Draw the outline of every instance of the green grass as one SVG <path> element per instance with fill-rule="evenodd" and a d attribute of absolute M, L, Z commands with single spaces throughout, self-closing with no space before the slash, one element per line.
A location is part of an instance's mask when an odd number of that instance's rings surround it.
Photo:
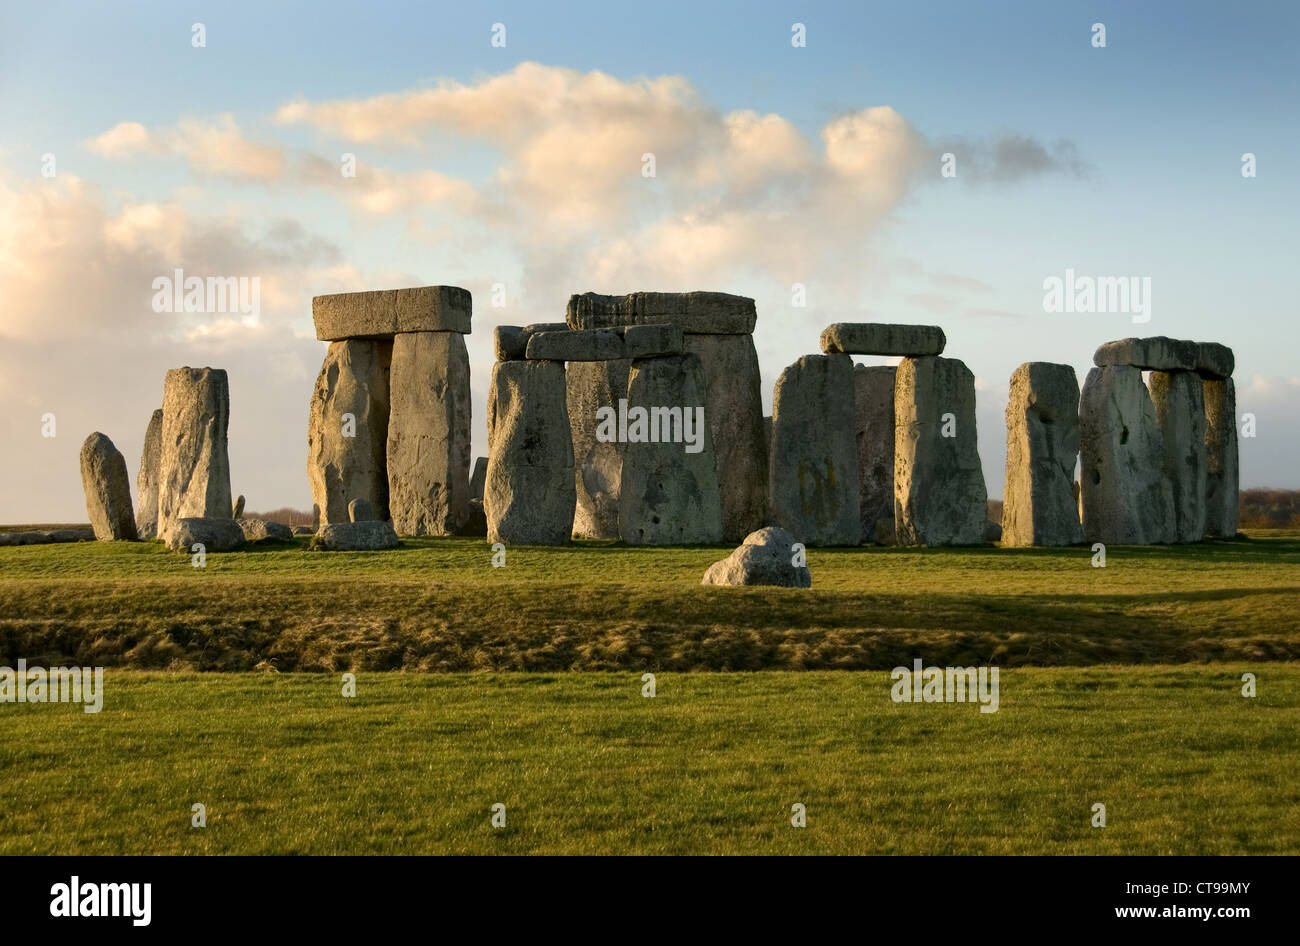
<path fill-rule="evenodd" d="M 91 715 L 72 705 L 0 704 L 0 853 L 505 853 L 1294 854 L 1300 851 L 1300 667 L 1275 664 L 1002 671 L 1000 712 L 982 715 L 970 704 L 894 704 L 887 673 L 661 674 L 655 699 L 643 698 L 638 674 L 476 675 L 360 674 L 356 698 L 343 699 L 334 675 L 106 673 L 104 712 Z M 806 805 L 808 828 L 795 830 L 788 819 L 795 802 Z M 1239 694 L 1244 670 L 1258 674 L 1258 697 Z M 507 827 L 489 827 L 489 807 L 507 805 Z M 194 802 L 207 805 L 208 827 L 189 826 Z M 1108 826 L 1090 827 L 1091 807 L 1106 804 Z"/>
<path fill-rule="evenodd" d="M 637 548 L 586 542 L 563 548 L 511 548 L 504 568 L 491 568 L 491 551 L 481 539 L 409 539 L 395 551 L 370 553 L 310 552 L 305 540 L 209 556 L 202 570 L 156 543 L 91 543 L 0 548 L 0 662 L 74 663 L 165 670 L 381 670 L 453 671 L 887 669 L 919 655 L 945 666 L 992 662 L 1004 667 L 1300 659 L 1295 603 L 1300 599 L 1300 535 L 1276 533 L 1194 546 L 1109 548 L 1106 568 L 1092 568 L 1090 549 L 811 549 L 807 554 L 814 581 L 811 590 L 705 588 L 698 583 L 706 567 L 730 548 Z"/>

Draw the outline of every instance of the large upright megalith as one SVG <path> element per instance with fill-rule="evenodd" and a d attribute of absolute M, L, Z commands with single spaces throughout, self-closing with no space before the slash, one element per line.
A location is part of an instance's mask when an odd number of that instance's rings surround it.
<path fill-rule="evenodd" d="M 573 535 L 580 538 L 607 539 L 620 537 L 619 510 L 625 444 L 616 439 L 602 440 L 597 437 L 597 413 L 602 407 L 617 410 L 620 400 L 626 399 L 631 359 L 622 358 L 604 361 L 568 363 L 566 369 L 566 388 L 567 408 L 572 428 L 576 484 L 576 508 L 573 525 Z"/>
<path fill-rule="evenodd" d="M 712 438 L 706 414 L 708 397 L 705 370 L 698 355 L 686 354 L 632 360 L 627 389 L 626 429 L 620 438 L 625 441 L 621 475 L 619 519 L 622 539 L 631 545 L 668 545 L 717 543 L 722 537 L 722 511 Z M 621 411 L 603 416 L 606 424 L 625 426 Z"/>
<path fill-rule="evenodd" d="M 307 471 L 320 524 L 348 522 L 348 504 L 355 499 L 366 499 L 381 519 L 388 519 L 388 480 L 386 460 L 389 419 L 389 378 L 393 344 L 385 339 L 345 339 L 330 343 L 316 383 L 309 410 Z"/>
<path fill-rule="evenodd" d="M 1165 449 L 1153 402 L 1142 378 L 1141 369 L 1127 365 L 1094 366 L 1085 381 L 1080 404 L 1081 444 L 1081 486 L 1085 540 L 1110 544 L 1151 544 L 1171 542 L 1175 534 L 1175 516 L 1172 489 L 1164 471 Z"/>
<path fill-rule="evenodd" d="M 700 356 L 707 389 L 706 412 L 715 454 L 715 474 L 718 480 L 724 539 L 737 542 L 766 523 L 767 452 L 764 444 L 759 366 L 752 336 L 756 321 L 756 307 L 752 298 L 716 292 L 658 293 L 636 292 L 620 296 L 589 293 L 570 297 L 565 319 L 572 330 L 589 331 L 625 327 L 626 357 L 635 358 L 676 353 L 633 343 L 635 338 L 656 339 L 644 329 L 672 326 L 683 334 L 685 351 Z M 578 460 L 580 469 L 598 471 L 593 481 L 617 470 L 610 450 L 599 448 Z M 594 371 L 586 370 L 579 375 L 593 390 L 580 396 L 585 404 L 602 393 L 608 382 Z M 581 512 L 574 526 L 588 529 L 591 520 Z M 610 521 L 607 515 L 596 520 L 606 530 Z M 585 428 L 575 431 L 575 442 L 585 434 Z"/>
<path fill-rule="evenodd" d="M 97 540 L 136 540 L 138 536 L 132 507 L 129 477 L 123 456 L 106 435 L 95 431 L 86 439 L 80 451 L 80 467 L 88 517 Z"/>
<path fill-rule="evenodd" d="M 548 545 L 566 544 L 571 536 L 575 499 L 574 459 L 569 419 L 565 399 L 565 367 L 561 361 L 500 361 L 494 365 L 487 405 L 489 452 L 484 498 L 489 543 Z"/>
<path fill-rule="evenodd" d="M 896 541 L 902 546 L 978 545 L 984 542 L 987 517 L 987 494 L 977 446 L 974 376 L 961 360 L 933 356 L 905 357 L 897 368 L 895 391 L 895 460 L 894 473 Z"/>
<path fill-rule="evenodd" d="M 892 544 L 894 532 L 894 458 L 895 440 L 894 393 L 896 369 L 891 366 L 874 366 L 854 365 L 854 386 L 860 513 L 863 541 Z"/>
<path fill-rule="evenodd" d="M 227 373 L 222 369 L 185 367 L 167 371 L 164 386 L 162 442 L 159 479 L 158 536 L 164 539 L 180 518 L 231 518 L 232 505 L 228 452 L 229 394 Z"/>
<path fill-rule="evenodd" d="M 390 410 L 387 445 L 388 503 L 394 528 L 399 535 L 454 535 L 468 520 L 470 492 L 471 411 L 468 355 L 463 335 L 457 332 L 405 332 L 394 337 L 390 379 Z"/>
<path fill-rule="evenodd" d="M 136 521 L 137 533 L 141 539 L 153 539 L 157 534 L 158 507 L 160 476 L 163 412 L 159 409 L 153 412 L 147 426 L 137 479 L 138 501 L 136 511 Z"/>
<path fill-rule="evenodd" d="M 1020 365 L 1010 378 L 1010 394 L 1006 410 L 1007 453 L 1001 541 L 1004 546 L 1062 546 L 1082 543 L 1084 537 L 1073 487 L 1080 446 L 1079 389 L 1074 369 L 1069 365 L 1033 362 Z"/>
<path fill-rule="evenodd" d="M 1205 435 L 1206 418 L 1201 379 L 1194 371 L 1151 371 L 1149 389 L 1162 437 L 1164 452 L 1164 472 L 1171 489 L 1174 513 L 1172 541 L 1185 543 L 1202 541 L 1206 530 L 1207 464 Z"/>
<path fill-rule="evenodd" d="M 1237 533 L 1239 504 L 1238 441 L 1236 418 L 1235 388 L 1232 377 L 1204 379 L 1203 384 L 1203 397 L 1206 420 L 1205 431 L 1206 463 L 1206 536 L 1231 539 Z"/>
<path fill-rule="evenodd" d="M 846 354 L 805 355 L 781 373 L 774 390 L 770 466 L 770 513 L 774 522 L 795 536 L 798 541 L 809 546 L 858 546 L 862 537 L 857 459 L 855 392 L 852 359 Z"/>

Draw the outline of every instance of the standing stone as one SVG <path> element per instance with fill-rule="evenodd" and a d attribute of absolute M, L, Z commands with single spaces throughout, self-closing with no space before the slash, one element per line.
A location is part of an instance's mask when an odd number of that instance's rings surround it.
<path fill-rule="evenodd" d="M 164 390 L 158 526 L 158 535 L 164 538 L 180 518 L 231 518 L 232 504 L 228 452 L 229 393 L 227 373 L 221 369 L 184 367 L 167 371 Z"/>
<path fill-rule="evenodd" d="M 568 542 L 573 524 L 575 500 L 574 458 L 570 422 L 565 401 L 565 366 L 559 361 L 507 361 L 494 364 L 487 408 L 489 451 L 484 498 L 488 542 L 514 544 L 559 545 Z"/>
<path fill-rule="evenodd" d="M 855 404 L 859 494 L 862 541 L 884 544 L 891 543 L 894 530 L 894 458 L 895 440 L 894 393 L 896 369 L 891 366 L 872 366 L 854 365 L 854 398 Z"/>
<path fill-rule="evenodd" d="M 611 539 L 620 537 L 619 514 L 620 492 L 625 444 L 615 440 L 604 442 L 597 440 L 597 411 L 603 407 L 618 411 L 620 399 L 626 399 L 631 359 L 619 359 L 603 362 L 571 362 L 566 368 L 566 403 L 571 426 L 575 468 L 576 504 L 573 526 L 574 538 Z"/>
<path fill-rule="evenodd" d="M 722 515 L 713 444 L 707 414 L 708 393 L 704 369 L 697 354 L 681 355 L 632 360 L 628 381 L 626 446 L 622 466 L 619 515 L 621 536 L 629 545 L 668 545 L 717 543 L 722 537 Z M 644 411 L 645 420 L 638 432 L 638 420 Z"/>
<path fill-rule="evenodd" d="M 895 392 L 895 532 L 898 545 L 916 546 L 976 545 L 984 543 L 987 518 L 987 494 L 977 445 L 974 376 L 961 360 L 930 356 L 904 359 L 897 368 Z"/>
<path fill-rule="evenodd" d="M 1206 536 L 1232 539 L 1237 534 L 1239 501 L 1238 444 L 1236 422 L 1235 386 L 1231 377 L 1220 380 L 1207 380 L 1203 382 L 1203 398 L 1206 418 L 1205 433 L 1206 463 Z"/>
<path fill-rule="evenodd" d="M 1085 382 L 1080 405 L 1081 439 L 1081 487 L 1085 541 L 1109 544 L 1152 544 L 1172 541 L 1174 533 L 1174 508 L 1171 485 L 1164 474 L 1164 445 L 1151 397 L 1141 378 L 1141 370 L 1133 366 L 1116 365 L 1092 368 Z"/>
<path fill-rule="evenodd" d="M 80 465 L 87 512 L 96 540 L 136 540 L 138 535 L 132 507 L 129 476 L 124 458 L 106 435 L 95 431 L 83 443 L 80 454 Z"/>
<path fill-rule="evenodd" d="M 383 340 L 349 339 L 330 343 L 311 400 L 309 422 L 309 452 L 307 471 L 313 494 L 314 525 L 348 522 L 348 505 L 353 499 L 366 498 L 382 519 L 388 517 L 388 482 L 386 458 L 389 421 L 391 342 Z"/>
<path fill-rule="evenodd" d="M 1007 436 L 1006 480 L 1000 538 L 1003 546 L 1062 546 L 1082 543 L 1084 537 L 1074 490 L 1074 472 L 1080 448 L 1079 389 L 1074 369 L 1067 365 L 1036 362 L 1022 364 L 1011 377 L 1009 401 L 1006 410 Z"/>
<path fill-rule="evenodd" d="M 806 355 L 785 369 L 776 383 L 773 402 L 769 501 L 772 520 L 795 536 L 798 541 L 809 546 L 858 546 L 862 535 L 857 458 L 855 390 L 852 358 L 846 354 Z"/>
<path fill-rule="evenodd" d="M 1206 416 L 1200 375 L 1190 371 L 1153 371 L 1150 376 L 1150 392 L 1164 447 L 1164 471 L 1171 488 L 1174 508 L 1174 542 L 1200 542 L 1206 533 L 1207 466 L 1206 445 Z"/>
<path fill-rule="evenodd" d="M 452 332 L 417 332 L 398 334 L 393 340 L 387 456 L 389 507 L 394 528 L 399 535 L 454 535 L 468 518 L 471 407 L 469 362 L 463 334 Z"/>
<path fill-rule="evenodd" d="M 352 500 L 349 504 L 348 509 L 350 522 L 359 522 L 376 521 L 372 508 L 368 500 L 364 498 L 358 498 Z"/>
<path fill-rule="evenodd" d="M 232 518 L 239 520 L 242 517 L 245 506 L 245 496 L 241 494 L 236 498 L 232 512 Z"/>
<path fill-rule="evenodd" d="M 487 465 L 487 458 L 481 456 L 476 458 L 470 481 L 470 498 L 481 502 L 483 497 Z"/>
<path fill-rule="evenodd" d="M 704 372 L 707 394 L 706 412 L 713 444 L 721 505 L 723 540 L 737 543 L 766 523 L 768 459 L 764 438 L 760 368 L 752 336 L 745 334 L 690 334 L 684 337 L 685 351 L 699 356 Z"/>
<path fill-rule="evenodd" d="M 146 431 L 137 481 L 138 503 L 136 514 L 137 533 L 141 539 L 153 539 L 157 534 L 159 483 L 163 418 L 162 409 L 153 411 Z"/>

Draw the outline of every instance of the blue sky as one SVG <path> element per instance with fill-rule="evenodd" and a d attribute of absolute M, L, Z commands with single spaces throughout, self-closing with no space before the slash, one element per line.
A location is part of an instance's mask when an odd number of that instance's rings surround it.
<path fill-rule="evenodd" d="M 1300 382 L 1294 359 L 1300 95 L 1300 5 L 1288 3 L 552 3 L 6 5 L 0 16 L 0 274 L 22 274 L 0 323 L 0 402 L 12 404 L 0 431 L 4 451 L 40 457 L 49 470 L 0 480 L 0 521 L 81 518 L 75 451 L 92 428 L 110 434 L 133 466 L 167 367 L 208 362 L 231 370 L 233 484 L 253 508 L 310 504 L 305 472 L 307 400 L 324 345 L 309 337 L 312 293 L 419 283 L 461 284 L 474 292 L 475 453 L 485 453 L 484 402 L 493 324 L 558 320 L 569 292 L 718 288 L 756 297 L 766 403 L 780 369 L 816 345 L 825 323 L 859 319 L 940 324 L 979 380 L 980 442 L 991 496 L 1001 494 L 1006 379 L 1026 359 L 1070 362 L 1082 378 L 1098 343 L 1132 333 L 1224 341 L 1236 350 L 1239 410 L 1258 413 L 1259 437 L 1242 443 L 1243 484 L 1300 487 L 1300 429 L 1293 406 Z M 263 275 L 267 294 L 257 329 L 165 319 L 147 310 L 149 275 L 189 264 L 189 271 Z M 1042 280 L 1071 268 L 1082 274 L 1151 276 L 1153 320 L 1136 327 L 1125 314 L 1056 315 L 1042 311 Z M 435 102 L 433 120 L 395 108 L 372 138 L 322 105 L 348 101 L 366 113 L 380 95 L 409 103 L 452 82 L 520 128 L 483 127 Z M 318 174 L 347 151 L 388 182 L 370 205 Z M 728 115 L 776 116 L 777 138 L 720 153 Z M 629 128 L 605 135 L 608 103 L 583 79 L 604 72 L 628 101 Z M 992 156 L 1004 141 L 1032 142 L 1048 160 L 1002 166 Z M 850 170 L 823 159 L 826 128 L 850 128 Z M 142 126 L 135 146 L 110 148 L 100 137 L 126 122 Z M 749 231 L 712 257 L 707 224 Z M 657 180 L 635 174 L 641 149 L 653 150 L 664 135 Z M 60 437 L 38 438 L 43 411 L 59 415 Z M 808 284 L 808 308 L 790 308 L 789 282 Z M 938 176 L 938 153 L 958 154 L 957 178 Z M 508 286 L 506 308 L 486 304 L 492 282 Z M 1258 177 L 1241 177 L 1241 153 L 1257 155 Z M 1106 24 L 1106 49 L 1090 45 L 1092 23 Z M 806 24 L 807 48 L 790 46 L 794 22 Z M 569 180 L 558 167 L 568 152 L 583 169 Z M 41 178 L 43 154 L 56 154 L 58 176 Z M 190 45 L 192 23 L 205 24 L 207 47 Z M 488 42 L 496 22 L 506 24 L 506 48 Z M 752 187 L 729 184 L 742 167 L 754 170 Z M 301 103 L 308 118 L 285 121 L 287 104 Z M 556 223 L 586 198 L 591 212 Z M 496 95 L 492 81 L 513 76 L 509 94 Z"/>

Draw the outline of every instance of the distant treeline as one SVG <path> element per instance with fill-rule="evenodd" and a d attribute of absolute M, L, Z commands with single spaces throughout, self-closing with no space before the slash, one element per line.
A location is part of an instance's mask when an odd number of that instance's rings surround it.
<path fill-rule="evenodd" d="M 280 523 L 290 527 L 301 526 L 313 526 L 313 512 L 305 511 L 285 507 L 268 512 L 243 512 L 243 518 L 256 519 Z"/>

